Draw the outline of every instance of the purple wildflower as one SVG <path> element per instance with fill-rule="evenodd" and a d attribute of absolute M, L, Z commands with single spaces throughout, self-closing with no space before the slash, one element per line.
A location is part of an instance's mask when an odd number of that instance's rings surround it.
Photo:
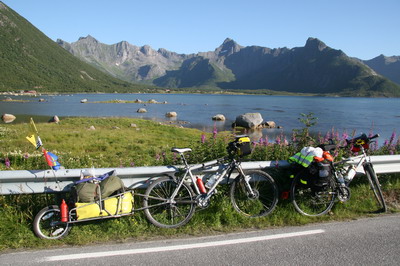
<path fill-rule="evenodd" d="M 10 168 L 11 164 L 9 158 L 7 158 L 9 157 L 5 158 L 5 164 L 6 168 Z"/>
<path fill-rule="evenodd" d="M 130 164 L 131 167 L 134 167 L 135 165 L 134 161 L 133 163 L 132 161 Z"/>
<path fill-rule="evenodd" d="M 217 130 L 216 123 L 214 123 L 213 137 L 215 139 L 217 136 L 218 131 Z"/>
<path fill-rule="evenodd" d="M 390 139 L 390 144 L 394 144 L 394 140 L 396 139 L 396 133 L 394 130 L 393 132 Z"/>
<path fill-rule="evenodd" d="M 331 137 L 331 133 L 332 132 L 328 131 L 325 136 L 324 141 L 323 139 L 324 143 L 328 142 Z"/>
<path fill-rule="evenodd" d="M 204 144 L 206 139 L 206 135 L 203 133 L 202 132 L 201 139 L 201 143 Z"/>
<path fill-rule="evenodd" d="M 290 145 L 289 144 L 289 143 L 286 138 L 286 137 L 285 135 L 283 144 L 286 146 Z"/>
<path fill-rule="evenodd" d="M 389 146 L 389 140 L 385 140 L 384 145 L 385 146 Z"/>
<path fill-rule="evenodd" d="M 348 139 L 349 136 L 346 131 L 344 132 L 343 132 L 341 140 L 345 140 Z"/>
<path fill-rule="evenodd" d="M 29 154 L 27 153 L 26 152 L 23 156 L 24 159 L 28 159 L 29 158 Z"/>

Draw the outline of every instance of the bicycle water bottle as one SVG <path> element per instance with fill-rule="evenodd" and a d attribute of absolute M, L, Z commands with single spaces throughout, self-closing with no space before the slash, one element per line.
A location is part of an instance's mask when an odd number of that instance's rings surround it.
<path fill-rule="evenodd" d="M 345 177 L 346 181 L 349 182 L 354 178 L 356 174 L 356 170 L 354 166 L 351 166 L 347 173 Z"/>
<path fill-rule="evenodd" d="M 345 186 L 345 181 L 343 175 L 340 173 L 338 173 L 337 177 L 338 179 L 339 184 L 340 182 L 340 186 Z"/>
<path fill-rule="evenodd" d="M 197 177 L 197 178 L 196 182 L 198 187 L 201 194 L 206 194 L 206 192 L 207 194 L 206 189 L 203 182 L 201 178 Z"/>
<path fill-rule="evenodd" d="M 218 177 L 217 173 L 214 173 L 208 180 L 206 184 L 205 183 L 205 187 L 209 189 L 213 186 L 216 181 Z"/>
<path fill-rule="evenodd" d="M 67 222 L 68 220 L 68 206 L 63 198 L 61 205 L 60 206 L 61 218 L 61 222 Z"/>

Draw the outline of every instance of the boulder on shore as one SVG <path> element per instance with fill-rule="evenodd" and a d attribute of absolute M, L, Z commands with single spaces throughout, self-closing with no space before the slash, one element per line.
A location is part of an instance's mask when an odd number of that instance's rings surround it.
<path fill-rule="evenodd" d="M 250 129 L 254 129 L 259 127 L 262 124 L 263 120 L 263 119 L 260 113 L 248 113 L 241 115 L 237 116 L 234 125 L 237 126 L 242 127 Z"/>
<path fill-rule="evenodd" d="M 217 121 L 225 121 L 226 119 L 224 115 L 222 114 L 218 114 L 214 116 L 213 115 L 212 120 Z"/>
<path fill-rule="evenodd" d="M 2 121 L 5 123 L 9 123 L 13 122 L 16 118 L 14 115 L 10 114 L 3 114 L 2 117 Z"/>
<path fill-rule="evenodd" d="M 60 121 L 59 117 L 56 115 L 52 117 L 49 121 L 49 123 L 59 123 Z"/>

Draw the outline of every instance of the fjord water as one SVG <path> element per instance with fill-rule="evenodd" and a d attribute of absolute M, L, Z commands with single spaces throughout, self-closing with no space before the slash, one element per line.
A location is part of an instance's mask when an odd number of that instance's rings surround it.
<path fill-rule="evenodd" d="M 251 95 L 182 94 L 75 94 L 75 95 L 41 96 L 46 102 L 39 102 L 38 98 L 23 96 L 12 96 L 16 100 L 28 100 L 28 102 L 0 102 L 0 114 L 7 113 L 17 115 L 33 115 L 52 116 L 56 115 L 60 117 L 73 116 L 104 117 L 131 117 L 149 119 L 158 121 L 183 122 L 185 127 L 194 127 L 211 133 L 215 127 L 219 130 L 229 130 L 236 117 L 241 114 L 257 112 L 261 114 L 265 121 L 274 121 L 283 129 L 266 129 L 252 133 L 253 139 L 267 136 L 270 140 L 274 140 L 275 136 L 282 133 L 290 135 L 293 128 L 300 128 L 304 126 L 298 119 L 301 113 L 307 114 L 312 113 L 318 118 L 317 123 L 313 130 L 324 135 L 333 128 L 341 134 L 345 132 L 350 135 L 353 131 L 357 133 L 377 133 L 381 134 L 380 143 L 389 138 L 393 132 L 400 132 L 400 98 L 362 98 L 283 96 Z M 92 103 L 96 102 L 118 100 L 116 99 L 133 101 L 137 99 L 144 101 L 155 100 L 159 102 L 167 102 L 166 104 L 108 103 Z M 226 122 L 213 122 L 212 117 L 217 114 L 223 114 L 226 118 Z M 164 113 L 174 111 L 178 114 L 177 118 L 166 118 Z M 146 108 L 147 113 L 137 113 L 138 108 Z M 85 97 L 89 102 L 84 104 L 80 102 Z"/>

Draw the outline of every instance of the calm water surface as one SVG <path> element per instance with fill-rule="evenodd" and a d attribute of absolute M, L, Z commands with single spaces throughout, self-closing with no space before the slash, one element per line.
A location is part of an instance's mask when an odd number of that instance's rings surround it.
<path fill-rule="evenodd" d="M 276 96 L 254 95 L 203 95 L 181 94 L 78 94 L 66 96 L 39 96 L 47 101 L 39 103 L 38 98 L 22 96 L 12 96 L 13 99 L 26 99 L 30 101 L 24 103 L 12 102 L 0 102 L 0 114 L 7 113 L 18 115 L 26 114 L 30 115 L 59 116 L 79 116 L 100 117 L 107 116 L 130 117 L 149 119 L 160 121 L 171 120 L 165 117 L 165 113 L 171 111 L 178 112 L 178 117 L 174 120 L 187 122 L 184 127 L 192 127 L 211 132 L 215 125 L 219 131 L 229 129 L 237 116 L 249 112 L 257 112 L 261 114 L 265 121 L 274 121 L 284 129 L 266 129 L 253 133 L 253 138 L 268 136 L 269 140 L 282 133 L 290 134 L 293 128 L 302 128 L 303 124 L 298 119 L 301 113 L 314 113 L 318 118 L 317 125 L 313 127 L 314 131 L 324 134 L 333 128 L 341 133 L 346 132 L 350 134 L 355 130 L 359 133 L 380 133 L 382 143 L 385 139 L 389 139 L 393 132 L 400 133 L 400 98 L 350 98 L 328 97 Z M 127 100 L 139 99 L 145 101 L 153 99 L 159 102 L 167 101 L 167 104 L 142 104 L 90 103 L 90 102 L 114 100 L 116 99 Z M 224 122 L 215 122 L 210 118 L 217 114 L 223 114 L 228 119 Z M 143 114 L 137 113 L 137 110 L 142 107 L 146 108 L 148 112 Z M 89 103 L 83 104 L 79 100 L 88 98 Z M 1 99 L 6 96 L 0 96 Z"/>

